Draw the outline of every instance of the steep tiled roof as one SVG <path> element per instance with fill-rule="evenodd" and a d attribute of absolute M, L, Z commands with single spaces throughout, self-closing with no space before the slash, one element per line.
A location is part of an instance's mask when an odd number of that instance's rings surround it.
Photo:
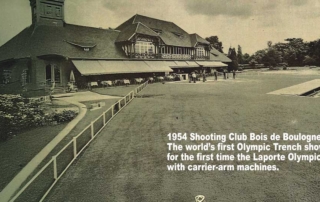
<path fill-rule="evenodd" d="M 174 46 L 187 47 L 194 47 L 196 43 L 209 44 L 206 40 L 196 34 L 189 34 L 172 22 L 165 21 L 139 15 L 135 15 L 115 29 L 120 31 L 96 28 L 67 24 L 62 27 L 41 25 L 36 27 L 32 26 L 26 28 L 0 48 L 0 61 L 18 58 L 33 57 L 48 55 L 59 55 L 70 58 L 89 59 L 125 59 L 127 58 L 123 50 L 115 43 L 129 40 L 136 33 L 157 37 L 160 37 L 165 44 Z M 231 60 L 223 54 L 215 49 L 211 51 L 210 60 L 218 60 L 224 62 L 230 62 Z"/>
<path fill-rule="evenodd" d="M 140 22 L 151 29 L 155 29 L 159 31 L 160 31 L 159 36 L 163 41 L 165 44 L 174 46 L 187 47 L 194 47 L 195 42 L 193 41 L 209 44 L 207 41 L 198 35 L 190 35 L 185 31 L 174 23 L 172 22 L 161 20 L 140 15 L 137 14 L 116 28 L 116 29 L 121 31 L 122 32 L 127 32 L 127 27 L 129 27 L 133 24 Z"/>
<path fill-rule="evenodd" d="M 136 14 L 136 15 L 132 17 L 128 20 L 117 27 L 116 30 L 120 30 L 121 31 L 129 25 L 132 24 L 140 22 L 150 28 L 155 28 L 165 30 L 171 32 L 184 33 L 188 34 L 188 33 L 176 25 L 172 22 L 162 20 L 149 17 Z"/>
<path fill-rule="evenodd" d="M 191 47 L 190 37 L 188 33 L 183 33 L 182 35 L 178 36 L 172 32 L 164 30 L 163 29 L 161 35 L 160 33 L 160 38 L 162 39 L 165 44 L 173 46 L 187 47 Z"/>
<path fill-rule="evenodd" d="M 195 46 L 196 46 L 197 43 L 207 44 L 211 44 L 206 40 L 202 38 L 202 37 L 195 33 L 194 34 L 190 34 L 191 42 L 192 45 Z"/>
<path fill-rule="evenodd" d="M 134 36 L 137 32 L 137 34 L 141 34 L 145 35 L 158 37 L 158 34 L 151 29 L 146 26 L 143 24 L 139 22 L 134 24 L 129 25 L 121 31 L 116 41 L 117 42 L 125 41 L 130 40 L 132 36 Z"/>
<path fill-rule="evenodd" d="M 64 27 L 44 26 L 46 25 L 35 27 L 31 26 L 25 29 L 1 47 L 0 48 L 0 61 L 15 58 L 21 58 L 33 56 L 48 55 L 53 54 L 60 55 L 71 58 L 108 59 L 126 58 L 123 51 L 114 44 L 119 34 L 119 31 L 110 30 L 66 24 Z M 93 46 L 89 52 L 80 47 L 84 44 Z"/>
<path fill-rule="evenodd" d="M 210 60 L 212 60 L 224 62 L 229 63 L 227 62 L 231 62 L 233 61 L 224 54 L 220 52 L 214 48 L 212 47 L 211 51 L 210 52 Z"/>

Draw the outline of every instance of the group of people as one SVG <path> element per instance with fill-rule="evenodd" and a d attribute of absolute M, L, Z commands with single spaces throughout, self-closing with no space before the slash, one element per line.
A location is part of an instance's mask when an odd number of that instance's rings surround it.
<path fill-rule="evenodd" d="M 189 83 L 194 82 L 192 83 L 196 83 L 197 79 L 198 81 L 198 76 L 195 72 L 191 72 L 193 73 L 189 74 Z M 206 74 L 204 73 L 202 73 L 203 82 L 207 81 L 206 80 Z"/>
<path fill-rule="evenodd" d="M 197 79 L 197 74 L 194 72 L 192 72 L 189 76 L 189 83 L 193 82 L 196 83 Z M 229 78 L 228 73 L 228 71 L 227 70 L 223 70 L 223 75 L 224 79 L 228 79 Z M 213 75 L 216 81 L 218 78 L 218 72 L 215 70 L 214 69 Z M 206 82 L 207 81 L 205 72 L 202 73 L 203 82 Z M 232 71 L 233 79 L 235 79 L 236 75 L 236 71 L 234 70 Z"/>
<path fill-rule="evenodd" d="M 224 79 L 228 79 L 229 78 L 228 73 L 228 71 L 227 70 L 223 70 L 223 73 Z M 216 81 L 217 79 L 218 73 L 216 72 L 218 71 L 214 71 L 214 76 Z M 234 80 L 236 76 L 236 71 L 234 70 L 232 71 L 233 77 Z"/>

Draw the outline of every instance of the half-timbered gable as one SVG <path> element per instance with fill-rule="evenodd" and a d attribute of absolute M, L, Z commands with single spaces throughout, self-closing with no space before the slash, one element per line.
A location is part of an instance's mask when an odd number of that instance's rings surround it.
<path fill-rule="evenodd" d="M 121 31 L 121 35 L 129 35 L 130 31 L 139 23 L 152 30 L 144 34 L 154 38 L 152 42 L 155 47 L 154 48 L 155 57 L 153 57 L 157 59 L 188 60 L 201 60 L 210 59 L 210 49 L 211 51 L 210 43 L 198 35 L 196 34 L 189 34 L 181 28 L 172 22 L 165 21 L 144 16 L 140 15 L 135 15 L 127 21 L 116 28 L 116 29 Z M 134 48 L 128 51 L 136 51 Z M 132 43 L 137 43 L 133 39 Z M 158 40 L 154 41 L 157 36 Z M 131 45 L 134 47 L 134 44 Z"/>

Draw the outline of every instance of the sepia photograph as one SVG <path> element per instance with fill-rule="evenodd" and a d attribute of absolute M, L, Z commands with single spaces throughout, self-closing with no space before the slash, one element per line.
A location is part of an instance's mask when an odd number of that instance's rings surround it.
<path fill-rule="evenodd" d="M 320 201 L 320 7 L 320 0 L 284 0 L 272 1 L 228 0 L 1 0 L 0 12 L 0 202 L 161 202 L 313 202 Z"/>

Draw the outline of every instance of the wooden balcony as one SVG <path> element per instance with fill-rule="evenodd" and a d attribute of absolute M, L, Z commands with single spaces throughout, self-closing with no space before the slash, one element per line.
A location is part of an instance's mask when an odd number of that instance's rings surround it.
<path fill-rule="evenodd" d="M 131 58 L 142 59 L 173 59 L 190 60 L 205 60 L 210 59 L 209 56 L 202 56 L 194 57 L 194 55 L 182 54 L 172 54 L 162 53 L 158 54 L 144 53 L 134 53 L 127 55 Z"/>
<path fill-rule="evenodd" d="M 201 56 L 195 57 L 195 55 L 183 54 L 158 54 L 158 58 L 161 59 L 174 59 L 191 60 L 206 60 L 210 59 L 209 56 Z"/>
<path fill-rule="evenodd" d="M 129 57 L 139 59 L 152 59 L 156 58 L 156 54 L 146 53 L 133 53 L 129 54 Z"/>
<path fill-rule="evenodd" d="M 204 56 L 198 56 L 195 58 L 193 59 L 198 60 L 209 60 L 210 58 L 210 56 L 206 56 L 202 55 Z"/>
<path fill-rule="evenodd" d="M 184 54 L 172 54 L 160 53 L 162 54 L 158 54 L 158 58 L 161 59 L 186 59 L 184 60 L 192 59 L 192 55 Z"/>

